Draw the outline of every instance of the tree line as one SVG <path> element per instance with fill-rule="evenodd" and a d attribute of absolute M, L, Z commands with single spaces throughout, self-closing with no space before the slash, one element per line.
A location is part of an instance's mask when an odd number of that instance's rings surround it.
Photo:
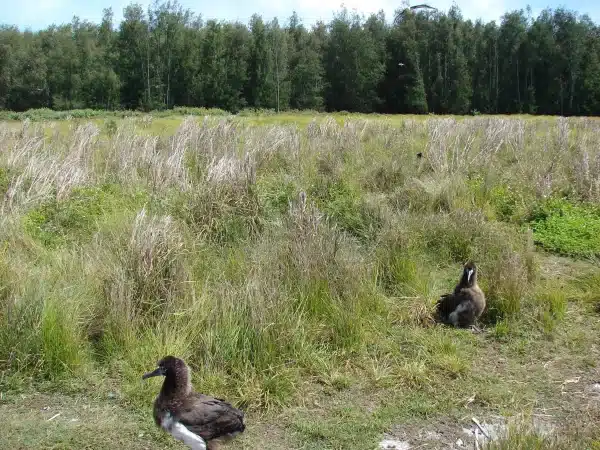
<path fill-rule="evenodd" d="M 125 7 L 123 21 L 115 27 L 112 9 L 105 9 L 100 25 L 74 18 L 72 22 L 35 32 L 5 25 L 0 27 L 0 108 L 18 111 L 43 107 L 61 110 L 83 108 L 106 109 L 162 109 L 177 106 L 215 107 L 235 112 L 245 108 L 345 111 L 356 112 L 464 114 L 469 112 L 592 115 L 600 115 L 600 28 L 587 16 L 563 9 L 544 10 L 534 19 L 529 9 L 507 12 L 499 23 L 465 20 L 456 5 L 447 12 L 398 9 L 390 23 L 382 12 L 365 18 L 342 8 L 328 24 L 320 21 L 308 29 L 295 12 L 283 27 L 276 19 L 266 22 L 257 14 L 246 23 L 205 20 L 175 2 L 155 2 L 145 11 L 138 3 Z"/>

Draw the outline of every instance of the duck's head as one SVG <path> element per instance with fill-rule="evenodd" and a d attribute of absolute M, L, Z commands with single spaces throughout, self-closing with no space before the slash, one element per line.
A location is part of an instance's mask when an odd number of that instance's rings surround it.
<path fill-rule="evenodd" d="M 164 376 L 168 378 L 177 379 L 183 377 L 187 378 L 188 372 L 188 368 L 186 364 L 182 359 L 170 355 L 163 358 L 157 363 L 157 367 L 154 371 L 146 373 L 142 377 L 142 379 L 158 376 Z"/>
<path fill-rule="evenodd" d="M 477 267 L 474 262 L 470 261 L 464 265 L 463 272 L 462 280 L 463 284 L 470 287 L 476 284 L 477 280 Z"/>

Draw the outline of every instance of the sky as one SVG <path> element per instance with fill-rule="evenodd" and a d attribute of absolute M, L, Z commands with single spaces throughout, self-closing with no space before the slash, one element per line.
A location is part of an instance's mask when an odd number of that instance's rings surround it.
<path fill-rule="evenodd" d="M 259 13 L 266 21 L 276 17 L 284 24 L 295 9 L 305 25 L 309 26 L 319 20 L 329 21 L 335 12 L 340 10 L 342 3 L 350 10 L 354 9 L 367 15 L 384 9 L 387 18 L 391 18 L 395 9 L 402 5 L 402 0 L 209 0 L 179 0 L 180 4 L 206 19 L 240 20 L 246 24 L 253 13 Z M 75 14 L 82 20 L 87 20 L 97 23 L 101 20 L 103 8 L 112 7 L 116 25 L 122 18 L 123 8 L 133 2 L 130 0 L 0 0 L 0 24 L 16 25 L 21 29 L 29 28 L 34 31 L 45 28 L 50 25 L 68 23 Z M 499 20 L 503 13 L 530 5 L 534 18 L 546 7 L 555 8 L 564 7 L 582 14 L 587 13 L 596 23 L 600 24 L 600 0 L 530 0 L 525 2 L 518 0 L 425 0 L 426 3 L 446 12 L 454 2 L 460 7 L 463 17 L 474 20 L 481 17 L 484 21 Z M 149 4 L 148 0 L 136 0 L 145 7 Z M 423 3 L 423 0 L 410 0 L 412 5 Z"/>

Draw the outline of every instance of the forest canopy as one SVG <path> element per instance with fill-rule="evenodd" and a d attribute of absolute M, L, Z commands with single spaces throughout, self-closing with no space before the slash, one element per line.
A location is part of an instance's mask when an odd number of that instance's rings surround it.
<path fill-rule="evenodd" d="M 101 23 L 96 24 L 74 18 L 70 24 L 54 25 L 35 33 L 7 25 L 0 26 L 0 108 L 18 111 L 44 107 L 59 110 L 83 108 L 106 109 L 161 109 L 183 106 L 219 108 L 234 112 L 247 108 L 343 111 L 356 112 L 462 114 L 477 112 L 577 115 L 600 115 L 600 29 L 589 17 L 564 9 L 544 10 L 534 19 L 529 9 L 507 12 L 499 23 L 465 20 L 456 6 L 447 11 L 398 9 L 392 19 L 381 13 L 365 17 L 341 9 L 329 23 L 318 22 L 310 27 L 304 26 L 295 12 L 284 25 L 254 15 L 248 23 L 208 20 L 174 2 L 155 2 L 146 10 L 136 3 L 125 7 L 123 21 L 115 26 L 112 9 L 105 9 Z"/>

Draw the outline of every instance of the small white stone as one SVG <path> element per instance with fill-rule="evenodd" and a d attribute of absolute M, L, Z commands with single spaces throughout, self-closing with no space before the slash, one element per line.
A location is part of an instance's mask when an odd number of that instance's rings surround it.
<path fill-rule="evenodd" d="M 459 438 L 456 442 L 455 444 L 460 447 L 463 447 L 464 445 L 464 441 L 463 443 L 462 439 Z"/>
<path fill-rule="evenodd" d="M 392 440 L 387 439 L 387 440 L 380 441 L 379 446 L 381 450 L 410 450 L 411 447 L 409 443 L 404 441 Z"/>
<path fill-rule="evenodd" d="M 439 440 L 443 437 L 442 436 L 439 432 L 428 430 L 425 433 L 425 439 L 430 440 Z"/>

